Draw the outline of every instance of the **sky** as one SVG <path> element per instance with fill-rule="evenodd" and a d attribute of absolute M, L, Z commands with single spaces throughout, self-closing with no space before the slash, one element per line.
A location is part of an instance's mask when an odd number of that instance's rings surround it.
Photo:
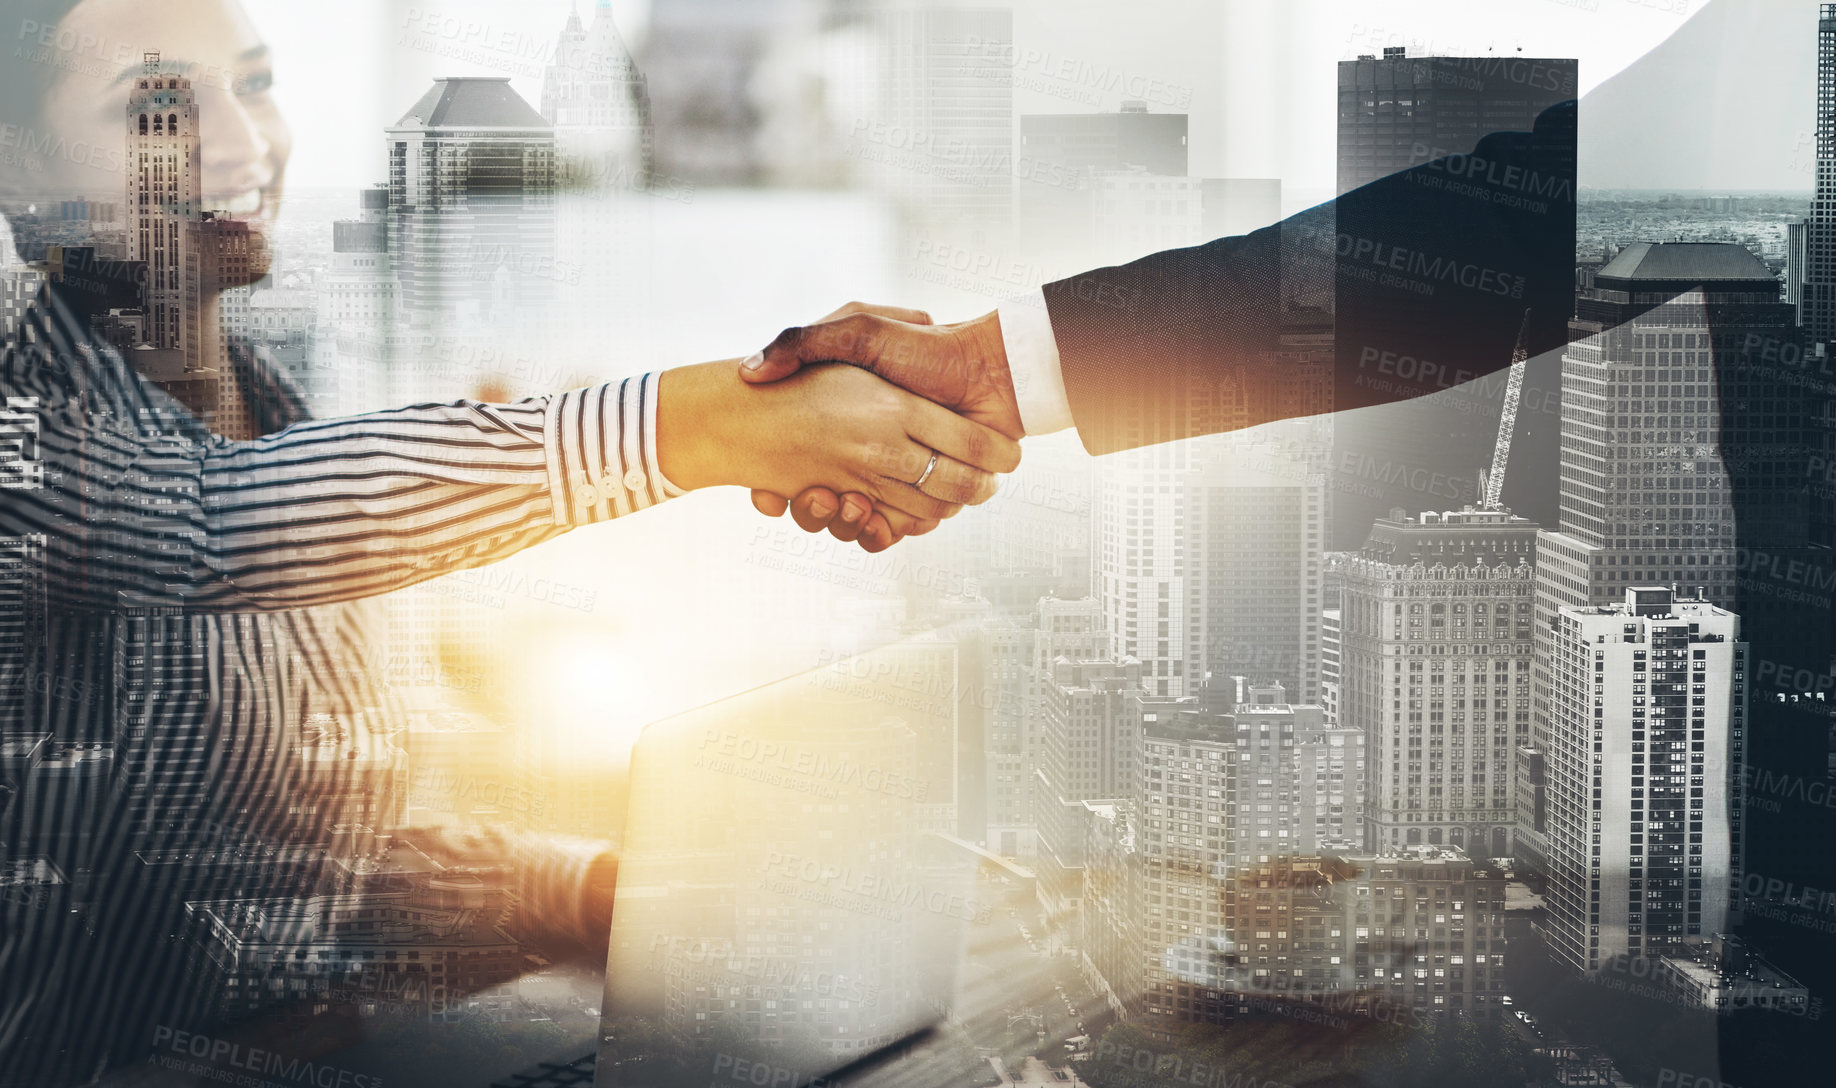
<path fill-rule="evenodd" d="M 1146 94 L 1153 110 L 1191 114 L 1190 172 L 1199 176 L 1280 178 L 1299 189 L 1331 189 L 1334 175 L 1334 63 L 1397 44 L 1414 54 L 1511 55 L 1578 58 L 1583 94 L 1664 40 L 1710 0 L 1202 0 L 1015 0 L 1016 113 L 1114 111 L 1130 89 Z M 433 0 L 412 4 L 392 0 L 245 0 L 276 53 L 278 98 L 297 132 L 292 184 L 357 188 L 380 178 L 383 127 L 399 117 L 437 75 L 502 74 L 532 103 L 539 99 L 541 66 L 569 12 L 569 0 Z M 615 20 L 634 47 L 643 39 L 653 0 L 611 0 Z M 1112 90 L 1091 92 L 1076 73 L 1121 73 Z M 1804 9 L 1808 39 L 1816 12 L 1813 0 L 1742 0 Z M 1785 107 L 1809 124 L 1813 92 L 1807 87 L 1802 104 Z"/>

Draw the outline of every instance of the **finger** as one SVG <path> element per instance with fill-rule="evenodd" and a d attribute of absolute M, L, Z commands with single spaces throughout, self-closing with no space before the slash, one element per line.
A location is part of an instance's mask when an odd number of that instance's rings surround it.
<path fill-rule="evenodd" d="M 919 491 L 910 484 L 889 476 L 883 476 L 879 488 L 879 500 L 919 518 L 939 521 L 952 516 L 961 509 L 961 505 L 945 501 Z"/>
<path fill-rule="evenodd" d="M 876 514 L 884 519 L 890 528 L 895 539 L 926 534 L 935 530 L 940 524 L 940 520 L 921 518 L 899 509 L 887 502 L 878 502 L 876 506 Z"/>
<path fill-rule="evenodd" d="M 936 463 L 922 486 L 913 485 L 923 493 L 946 502 L 964 505 L 979 505 L 991 499 L 998 492 L 999 476 L 974 468 L 939 452 Z"/>
<path fill-rule="evenodd" d="M 899 537 L 890 530 L 883 521 L 876 517 L 870 524 L 869 530 L 863 534 L 857 542 L 863 551 L 874 554 L 884 551 L 898 541 Z"/>
<path fill-rule="evenodd" d="M 875 445 L 870 449 L 869 467 L 871 471 L 897 481 L 908 483 L 931 498 L 958 505 L 978 505 L 993 497 L 998 488 L 998 476 L 972 467 L 945 454 L 918 443 L 908 441 L 898 446 Z"/>
<path fill-rule="evenodd" d="M 828 527 L 842 505 L 840 498 L 828 488 L 813 487 L 801 492 L 790 505 L 793 519 L 803 531 L 811 533 L 819 533 Z"/>
<path fill-rule="evenodd" d="M 857 542 L 863 550 L 873 553 L 877 553 L 897 542 L 900 536 L 892 530 L 884 513 L 877 509 L 868 520 Z"/>
<path fill-rule="evenodd" d="M 905 402 L 907 434 L 921 444 L 973 467 L 996 473 L 1010 473 L 1020 465 L 1021 451 L 1019 442 L 986 426 L 964 418 L 946 408 L 919 397 L 912 397 Z"/>
<path fill-rule="evenodd" d="M 924 311 L 894 306 L 856 302 L 850 302 L 820 320 L 825 323 L 854 313 L 867 313 L 913 324 L 928 325 L 935 324 L 930 315 Z"/>
<path fill-rule="evenodd" d="M 830 321 L 785 329 L 764 349 L 741 362 L 740 373 L 744 381 L 762 383 L 779 380 L 797 371 L 805 364 L 821 362 L 847 363 L 874 372 L 888 338 L 902 323 L 867 312 L 856 312 Z"/>
<path fill-rule="evenodd" d="M 789 500 L 774 493 L 755 489 L 751 493 L 751 500 L 756 510 L 766 516 L 775 518 L 783 515 L 789 507 Z"/>
<path fill-rule="evenodd" d="M 828 527 L 832 536 L 844 542 L 852 542 L 859 538 L 874 510 L 874 502 L 868 497 L 858 493 L 844 493 L 840 500 L 840 510 Z"/>

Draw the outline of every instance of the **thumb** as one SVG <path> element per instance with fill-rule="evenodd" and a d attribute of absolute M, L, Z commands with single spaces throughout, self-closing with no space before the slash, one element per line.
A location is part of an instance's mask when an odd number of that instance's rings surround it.
<path fill-rule="evenodd" d="M 785 328 L 767 347 L 742 361 L 740 371 L 743 380 L 756 384 L 776 381 L 795 373 L 805 364 L 833 362 L 850 364 L 877 373 L 886 329 L 895 323 L 877 314 L 862 311 L 810 325 Z"/>
<path fill-rule="evenodd" d="M 775 352 L 769 347 L 743 359 L 738 372 L 743 381 L 756 384 L 764 384 L 778 381 L 795 373 L 801 368 L 802 360 L 792 352 Z"/>

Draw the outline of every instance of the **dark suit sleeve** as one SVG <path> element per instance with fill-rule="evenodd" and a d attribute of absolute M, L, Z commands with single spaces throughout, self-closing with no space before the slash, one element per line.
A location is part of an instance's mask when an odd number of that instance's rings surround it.
<path fill-rule="evenodd" d="M 1387 177 L 1253 233 L 1148 256 L 1046 285 L 1044 294 L 1073 415 L 1085 446 L 1093 455 L 1304 415 L 1392 402 L 1443 390 L 1507 366 L 1528 312 L 1529 351 L 1533 354 L 1564 344 L 1574 291 L 1576 102 L 1568 101 L 1544 111 L 1532 132 L 1499 132 L 1483 138 L 1470 154 L 1444 157 Z M 1318 364 L 1326 373 L 1300 374 L 1296 351 L 1283 350 L 1283 334 L 1330 329 L 1333 347 Z"/>

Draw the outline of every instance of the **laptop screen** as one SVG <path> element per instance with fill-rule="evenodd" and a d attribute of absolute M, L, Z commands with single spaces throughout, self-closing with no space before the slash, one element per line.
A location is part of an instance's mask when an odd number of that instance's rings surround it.
<path fill-rule="evenodd" d="M 980 760 L 980 720 L 953 677 L 954 644 L 928 638 L 894 645 L 655 723 L 637 743 L 608 960 L 597 1085 L 764 1084 L 796 1088 L 886 1078 L 888 1069 L 919 1060 L 934 1076 L 955 1050 L 933 1030 L 953 1013 L 967 934 L 987 924 L 1020 889 L 989 855 L 956 836 L 959 805 L 974 803 L 980 788 L 958 768 Z"/>

